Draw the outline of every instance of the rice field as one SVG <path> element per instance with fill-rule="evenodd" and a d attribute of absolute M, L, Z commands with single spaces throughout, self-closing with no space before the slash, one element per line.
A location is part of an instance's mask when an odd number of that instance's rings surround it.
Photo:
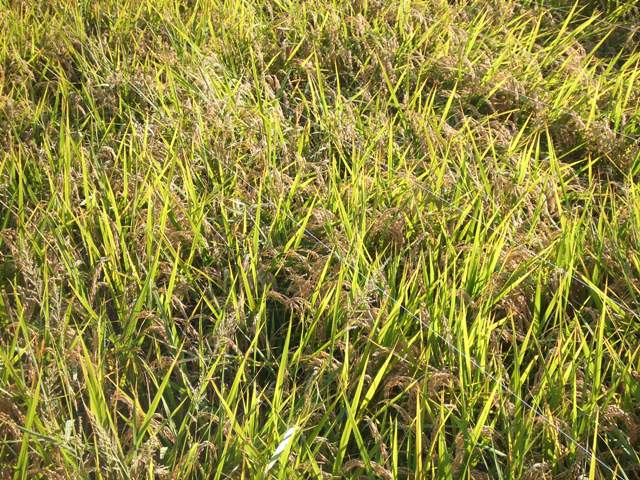
<path fill-rule="evenodd" d="M 581 479 L 640 479 L 640 5 L 634 0 L 102 0 L 0 1 L 0 479 Z"/>

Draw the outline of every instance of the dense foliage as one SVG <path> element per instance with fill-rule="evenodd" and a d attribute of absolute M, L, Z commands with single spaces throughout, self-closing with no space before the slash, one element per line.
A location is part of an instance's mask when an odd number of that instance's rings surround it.
<path fill-rule="evenodd" d="M 640 425 L 640 17 L 635 1 L 395 0 L 123 0 L 0 1 L 0 443 L 0 478 L 210 478 L 531 478 L 639 478 Z"/>

